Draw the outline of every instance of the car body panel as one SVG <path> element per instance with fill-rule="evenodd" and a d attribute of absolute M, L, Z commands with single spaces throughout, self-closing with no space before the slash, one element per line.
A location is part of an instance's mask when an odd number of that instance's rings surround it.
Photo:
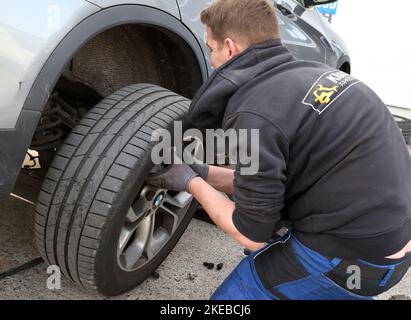
<path fill-rule="evenodd" d="M 117 5 L 143 5 L 148 6 L 164 11 L 173 15 L 178 18 L 180 18 L 179 8 L 176 1 L 170 0 L 130 0 L 126 1 L 118 0 L 88 0 L 88 1 L 97 5 L 102 8 L 105 8 Z"/>
<path fill-rule="evenodd" d="M 184 40 L 191 48 L 193 53 L 196 57 L 201 73 L 202 80 L 205 81 L 207 77 L 207 68 L 202 49 L 193 34 L 183 25 L 179 19 L 163 11 L 147 6 L 129 5 L 110 7 L 96 12 L 80 22 L 71 30 L 51 49 L 51 53 L 45 62 L 41 64 L 40 69 L 34 76 L 35 80 L 25 97 L 23 107 L 20 114 L 15 113 L 18 119 L 14 128 L 8 129 L 0 127 L 0 199 L 5 198 L 13 189 L 42 111 L 58 79 L 62 73 L 66 65 L 81 47 L 99 33 L 110 28 L 120 25 L 131 23 L 154 25 L 170 32 Z M 0 118 L 4 115 L 0 111 Z"/>
<path fill-rule="evenodd" d="M 340 39 L 335 37 L 335 33 L 327 31 L 332 30 L 329 24 L 324 24 L 321 14 L 314 8 L 304 8 L 298 1 L 292 0 L 273 0 L 274 4 L 282 5 L 291 10 L 290 16 L 284 14 L 278 9 L 278 17 L 281 37 L 285 46 L 295 55 L 297 59 L 311 60 L 326 63 L 338 69 L 340 59 L 344 53 L 340 49 L 345 45 L 342 45 L 338 49 L 334 43 L 339 43 Z M 213 2 L 209 0 L 177 0 L 180 7 L 182 21 L 188 26 L 199 40 L 205 52 L 209 52 L 206 46 L 206 27 L 200 22 L 200 12 Z M 206 58 L 209 64 L 209 58 L 206 54 Z M 210 72 L 213 69 L 209 65 Z"/>
<path fill-rule="evenodd" d="M 315 28 L 308 23 L 307 23 L 300 17 L 308 10 L 293 0 L 274 0 L 273 2 L 277 5 L 278 11 L 278 18 L 280 29 L 280 33 L 284 44 L 296 58 L 300 59 L 316 61 L 326 63 L 327 50 L 321 38 L 322 34 Z"/>
<path fill-rule="evenodd" d="M 321 40 L 327 49 L 325 59 L 325 63 L 339 69 L 344 56 L 347 59 L 343 62 L 349 62 L 348 53 L 348 49 L 342 38 L 334 31 L 328 21 L 315 7 L 309 8 L 305 8 L 296 0 L 284 0 L 293 8 L 293 12 L 303 21 L 300 22 L 301 28 L 307 29 L 314 28 L 313 32 L 319 32 Z"/>
<path fill-rule="evenodd" d="M 65 36 L 70 31 L 81 21 L 95 12 L 100 10 L 98 7 L 83 0 L 38 0 L 34 1 L 16 0 L 3 7 L 0 13 L 0 129 L 7 129 L 14 128 L 26 98 L 35 80 L 43 66 L 54 49 Z M 25 10 L 20 9 L 25 6 Z"/>
<path fill-rule="evenodd" d="M 207 40 L 207 36 L 206 27 L 202 23 L 200 19 L 200 14 L 202 10 L 203 10 L 212 3 L 212 0 L 177 0 L 180 9 L 181 17 L 182 22 L 188 27 L 198 40 L 201 46 L 204 53 L 204 56 L 207 62 L 208 68 L 208 73 L 211 74 L 212 70 L 209 53 L 209 50 L 206 44 Z"/>

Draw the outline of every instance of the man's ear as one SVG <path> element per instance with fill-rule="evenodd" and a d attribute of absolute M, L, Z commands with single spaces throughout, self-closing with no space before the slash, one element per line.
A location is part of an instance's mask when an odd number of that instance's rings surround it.
<path fill-rule="evenodd" d="M 226 38 L 224 42 L 226 47 L 228 51 L 229 57 L 230 59 L 238 55 L 242 51 L 240 47 L 234 40 L 230 38 Z"/>

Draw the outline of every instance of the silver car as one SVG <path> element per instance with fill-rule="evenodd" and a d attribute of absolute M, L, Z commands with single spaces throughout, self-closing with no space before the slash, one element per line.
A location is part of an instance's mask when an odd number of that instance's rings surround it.
<path fill-rule="evenodd" d="M 4 199 L 12 192 L 36 203 L 34 228 L 39 252 L 46 262 L 60 267 L 65 276 L 85 288 L 110 296 L 132 289 L 152 274 L 170 252 L 185 230 L 198 205 L 187 192 L 177 193 L 149 187 L 144 182 L 149 174 L 157 170 L 149 158 L 153 143 L 150 138 L 153 130 L 168 127 L 171 122 L 181 118 L 187 111 L 192 97 L 212 72 L 206 43 L 206 30 L 199 20 L 200 12 L 212 1 L 200 0 L 36 0 L 3 1 L 0 17 L 0 199 Z M 349 55 L 345 45 L 314 6 L 318 0 L 275 0 L 283 42 L 297 58 L 322 62 L 349 73 L 351 68 Z"/>

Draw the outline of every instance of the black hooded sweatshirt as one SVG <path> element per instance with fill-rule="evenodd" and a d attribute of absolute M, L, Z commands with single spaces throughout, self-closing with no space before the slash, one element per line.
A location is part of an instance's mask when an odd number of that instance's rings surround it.
<path fill-rule="evenodd" d="M 272 40 L 251 47 L 216 70 L 195 96 L 186 119 L 185 125 L 202 129 L 259 129 L 259 170 L 256 175 L 240 175 L 241 164 L 237 164 L 234 182 L 234 194 L 235 208 L 232 222 L 245 237 L 257 242 L 265 242 L 269 240 L 281 220 L 290 220 L 294 234 L 303 244 L 325 255 L 343 258 L 379 259 L 400 251 L 411 240 L 411 162 L 407 147 L 399 129 L 385 105 L 371 89 L 361 82 L 347 74 L 320 63 L 296 60 L 282 44 L 281 40 Z"/>

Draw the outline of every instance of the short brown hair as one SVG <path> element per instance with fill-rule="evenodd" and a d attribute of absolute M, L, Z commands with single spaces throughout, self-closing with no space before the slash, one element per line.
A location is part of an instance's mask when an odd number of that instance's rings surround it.
<path fill-rule="evenodd" d="M 230 37 L 248 47 L 268 40 L 280 38 L 279 31 L 278 22 L 275 9 L 272 1 L 266 0 L 215 0 L 210 7 L 201 12 L 201 21 L 211 29 L 214 39 L 221 44 L 226 38 Z"/>

